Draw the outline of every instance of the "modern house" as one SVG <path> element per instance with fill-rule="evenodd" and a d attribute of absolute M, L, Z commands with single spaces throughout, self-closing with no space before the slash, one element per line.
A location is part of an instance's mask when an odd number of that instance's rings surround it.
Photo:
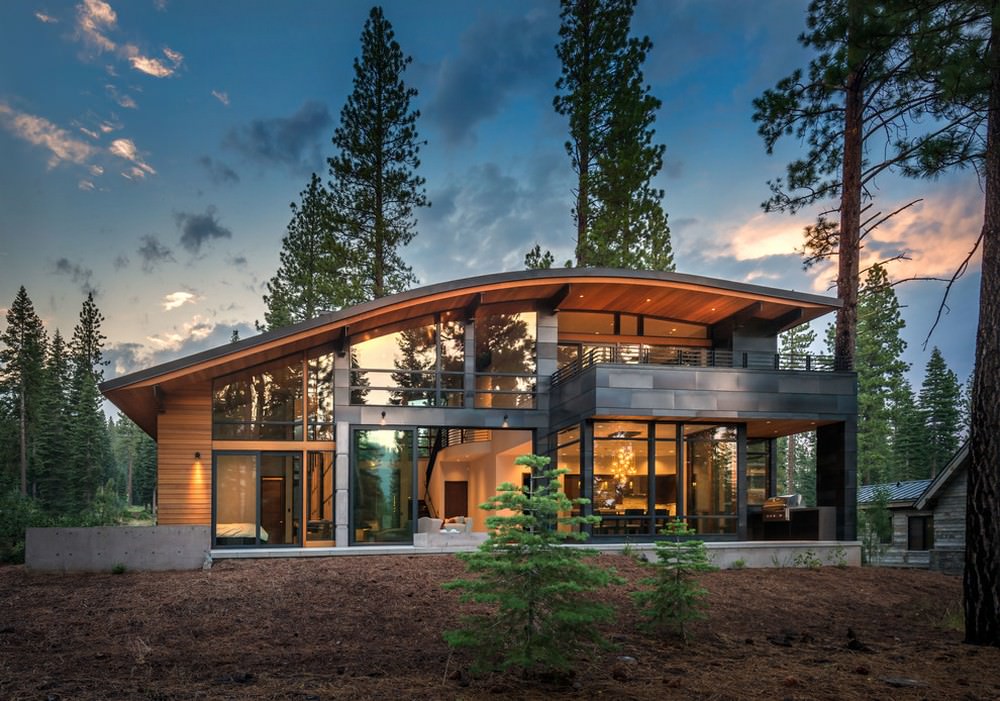
<path fill-rule="evenodd" d="M 969 447 L 967 442 L 956 453 L 942 471 L 932 479 L 906 481 L 879 485 L 867 485 L 859 487 L 858 496 L 859 509 L 874 508 L 880 491 L 886 493 L 892 522 L 892 534 L 879 561 L 881 565 L 920 567 L 943 571 L 952 574 L 960 574 L 964 568 L 965 554 L 965 528 L 968 462 L 970 458 Z"/>
<path fill-rule="evenodd" d="M 213 552 L 235 549 L 345 548 L 414 543 L 419 525 L 465 516 L 461 530 L 484 531 L 483 513 L 476 508 L 503 482 L 520 482 L 525 478 L 514 457 L 531 452 L 548 455 L 563 469 L 566 493 L 591 499 L 582 511 L 603 517 L 592 529 L 593 542 L 652 539 L 668 518 L 682 517 L 706 540 L 746 541 L 820 538 L 820 521 L 836 541 L 854 541 L 856 534 L 856 375 L 830 357 L 779 355 L 777 333 L 834 311 L 840 302 L 826 297 L 675 273 L 593 269 L 558 269 L 504 273 L 432 285 L 355 306 L 104 382 L 103 394 L 158 442 L 158 523 L 210 525 Z M 764 499 L 776 495 L 775 438 L 811 429 L 817 433 L 817 508 L 792 509 L 775 523 L 761 518 Z"/>

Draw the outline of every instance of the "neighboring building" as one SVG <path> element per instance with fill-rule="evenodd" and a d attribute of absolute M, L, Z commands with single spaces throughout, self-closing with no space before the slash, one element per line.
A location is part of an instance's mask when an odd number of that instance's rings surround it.
<path fill-rule="evenodd" d="M 858 507 L 861 512 L 876 508 L 880 491 L 886 494 L 886 504 L 891 516 L 891 536 L 880 543 L 879 554 L 870 561 L 873 565 L 927 567 L 930 561 L 930 551 L 933 541 L 933 516 L 929 512 L 917 510 L 916 503 L 932 481 L 927 479 L 921 480 L 900 481 L 893 483 L 858 486 Z"/>
<path fill-rule="evenodd" d="M 835 539 L 853 542 L 856 534 L 856 377 L 830 357 L 778 355 L 777 333 L 834 311 L 840 302 L 826 297 L 680 274 L 599 269 L 562 269 L 506 273 L 437 284 L 380 299 L 104 382 L 102 392 L 158 442 L 158 524 L 210 524 L 214 548 L 339 547 L 413 543 L 417 524 L 466 515 L 461 531 L 483 532 L 483 513 L 476 508 L 503 482 L 525 479 L 514 457 L 531 452 L 549 455 L 563 469 L 566 493 L 591 499 L 582 512 L 602 515 L 593 540 L 651 539 L 670 517 L 682 517 L 707 540 L 818 538 L 816 513 L 793 509 L 791 523 L 762 523 L 761 504 L 776 492 L 775 438 L 808 430 L 817 432 L 817 501 L 825 516 L 835 514 Z"/>
<path fill-rule="evenodd" d="M 888 505 L 892 518 L 892 536 L 878 564 L 894 566 L 926 567 L 954 574 L 960 574 L 964 568 L 965 539 L 966 490 L 969 450 L 967 442 L 952 458 L 943 470 L 933 479 L 909 481 L 878 485 L 863 485 L 858 488 L 858 510 L 874 507 L 879 489 L 888 493 Z"/>

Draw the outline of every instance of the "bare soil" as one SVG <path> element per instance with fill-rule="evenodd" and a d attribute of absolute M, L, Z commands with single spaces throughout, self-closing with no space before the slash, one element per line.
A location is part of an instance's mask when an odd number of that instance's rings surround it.
<path fill-rule="evenodd" d="M 440 632 L 455 625 L 465 605 L 438 584 L 463 575 L 462 565 L 451 556 L 365 556 L 217 562 L 211 570 L 197 572 L 51 575 L 27 573 L 22 567 L 0 568 L 0 700 L 135 699 L 476 699 L 480 698 L 751 699 L 1000 699 L 1000 649 L 969 646 L 961 643 L 960 579 L 928 571 L 856 568 L 733 570 L 709 573 L 699 578 L 710 593 L 709 618 L 694 625 L 690 643 L 656 639 L 639 631 L 637 613 L 628 595 L 645 572 L 631 557 L 603 554 L 597 562 L 614 568 L 630 582 L 604 593 L 620 614 L 605 632 L 617 648 L 581 663 L 575 674 L 561 683 L 524 680 L 513 673 L 470 680 L 463 672 L 467 660 L 450 654 Z"/>

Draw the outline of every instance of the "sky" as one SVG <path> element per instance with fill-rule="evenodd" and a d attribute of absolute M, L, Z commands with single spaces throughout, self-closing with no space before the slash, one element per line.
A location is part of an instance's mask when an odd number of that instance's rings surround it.
<path fill-rule="evenodd" d="M 24 284 L 47 328 L 70 336 L 84 298 L 91 290 L 104 318 L 108 378 L 228 342 L 234 328 L 246 339 L 263 318 L 265 283 L 274 274 L 291 209 L 314 171 L 329 179 L 326 158 L 334 154 L 331 138 L 350 88 L 362 27 L 372 5 L 353 1 L 190 0 L 13 0 L 0 3 L 0 314 Z M 422 174 L 431 206 L 418 212 L 417 238 L 402 252 L 422 284 L 522 268 L 524 253 L 538 242 L 562 261 L 572 258 L 574 227 L 571 216 L 573 175 L 565 149 L 567 122 L 552 109 L 560 8 L 555 0 L 490 2 L 397 0 L 382 5 L 404 52 L 413 59 L 402 78 L 415 89 Z M 663 189 L 678 272 L 832 295 L 835 272 L 828 264 L 802 269 L 802 229 L 817 213 L 764 214 L 759 204 L 770 194 L 767 186 L 803 148 L 790 136 L 769 156 L 751 118 L 753 99 L 811 57 L 795 39 L 804 28 L 805 3 L 794 0 L 639 0 L 632 30 L 653 40 L 643 76 L 662 105 L 655 121 L 656 141 L 666 145 L 665 165 L 653 184 Z M 948 277 L 969 251 L 982 226 L 983 194 L 975 173 L 959 172 L 934 181 L 912 181 L 889 175 L 877 183 L 875 208 L 886 213 L 918 197 L 922 201 L 878 229 L 862 260 L 906 254 L 889 268 L 893 277 Z M 936 282 L 908 282 L 896 287 L 902 305 L 912 382 L 919 386 L 931 347 L 937 344 L 963 383 L 971 372 L 978 308 L 979 256 L 951 292 L 947 312 L 926 348 L 922 348 L 945 286 Z"/>

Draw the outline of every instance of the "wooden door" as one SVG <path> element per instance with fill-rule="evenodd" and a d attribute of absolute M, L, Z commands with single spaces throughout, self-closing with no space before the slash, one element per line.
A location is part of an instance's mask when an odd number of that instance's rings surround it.
<path fill-rule="evenodd" d="M 285 544 L 285 504 L 284 479 L 279 477 L 263 477 L 261 485 L 261 499 L 260 503 L 261 515 L 261 526 L 268 534 L 267 545 Z"/>
<path fill-rule="evenodd" d="M 444 481 L 444 517 L 449 518 L 468 515 L 468 481 Z"/>

